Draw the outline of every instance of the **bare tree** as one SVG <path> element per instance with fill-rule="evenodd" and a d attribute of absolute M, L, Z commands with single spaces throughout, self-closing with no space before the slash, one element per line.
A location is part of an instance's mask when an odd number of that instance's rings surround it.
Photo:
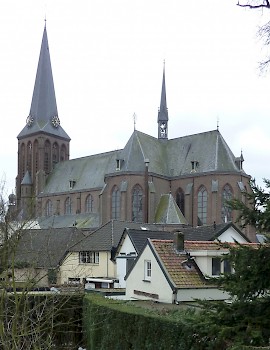
<path fill-rule="evenodd" d="M 49 288 L 44 288 L 40 292 L 40 281 L 47 277 L 48 274 L 54 272 L 53 269 L 38 271 L 35 268 L 35 261 L 17 259 L 21 256 L 19 251 L 25 233 L 25 229 L 29 226 L 29 222 L 16 219 L 18 216 L 0 194 L 0 349 L 7 350 L 18 350 L 23 349 L 35 350 L 64 349 L 77 349 L 80 344 L 81 332 L 81 305 L 82 295 L 60 292 L 56 288 L 53 293 Z M 18 278 L 18 270 L 25 272 L 24 278 L 20 280 Z"/>

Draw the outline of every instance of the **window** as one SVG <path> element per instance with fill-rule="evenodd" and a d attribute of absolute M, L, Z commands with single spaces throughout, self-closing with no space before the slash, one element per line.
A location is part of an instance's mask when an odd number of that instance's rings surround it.
<path fill-rule="evenodd" d="M 76 285 L 80 284 L 80 278 L 75 278 L 71 277 L 73 278 L 68 278 L 68 284 L 71 284 Z"/>
<path fill-rule="evenodd" d="M 53 213 L 53 207 L 51 199 L 50 201 L 49 199 L 46 203 L 45 211 L 45 215 L 47 216 L 51 216 Z"/>
<path fill-rule="evenodd" d="M 71 200 L 69 196 L 65 201 L 65 214 L 71 214 L 72 210 Z"/>
<path fill-rule="evenodd" d="M 232 209 L 228 207 L 227 201 L 231 200 L 232 198 L 232 190 L 230 186 L 231 185 L 226 184 L 224 187 L 222 194 L 222 205 L 221 218 L 223 222 L 233 221 L 232 220 Z"/>
<path fill-rule="evenodd" d="M 99 252 L 87 251 L 82 251 L 80 252 L 79 253 L 79 262 L 84 264 L 86 263 L 95 264 L 99 264 Z"/>
<path fill-rule="evenodd" d="M 212 259 L 212 275 L 215 276 L 219 276 L 221 273 L 221 258 L 217 257 L 213 258 Z"/>
<path fill-rule="evenodd" d="M 55 142 L 53 145 L 53 151 L 52 149 L 53 154 L 52 158 L 53 164 L 53 169 L 54 167 L 59 161 L 59 147 L 57 143 Z"/>
<path fill-rule="evenodd" d="M 198 193 L 198 227 L 207 223 L 207 197 L 208 197 L 206 188 L 203 186 L 201 186 Z"/>
<path fill-rule="evenodd" d="M 93 211 L 93 198 L 91 194 L 90 194 L 86 197 L 85 204 L 85 212 L 88 213 L 89 213 Z"/>
<path fill-rule="evenodd" d="M 224 271 L 224 275 L 225 273 L 229 274 L 233 272 L 232 271 L 231 265 L 229 260 L 225 259 L 223 261 Z"/>
<path fill-rule="evenodd" d="M 151 266 L 151 261 L 149 260 L 145 260 L 144 263 L 144 280 L 149 281 L 151 280 L 151 273 L 152 275 Z"/>
<path fill-rule="evenodd" d="M 111 218 L 114 219 L 120 219 L 120 192 L 117 186 L 114 186 L 112 192 L 111 212 Z"/>
<path fill-rule="evenodd" d="M 51 146 L 49 141 L 48 140 L 45 142 L 44 153 L 44 169 L 45 173 L 49 173 L 50 171 L 50 158 Z"/>
<path fill-rule="evenodd" d="M 212 276 L 220 276 L 218 275 L 223 274 L 228 273 L 226 274 L 232 273 L 232 270 L 231 265 L 229 260 L 225 258 L 223 259 L 220 257 L 213 257 L 212 260 Z"/>
<path fill-rule="evenodd" d="M 132 222 L 142 222 L 143 220 L 143 203 L 142 205 L 143 199 L 143 192 L 141 186 L 137 185 L 133 188 L 132 195 Z"/>
<path fill-rule="evenodd" d="M 185 215 L 185 210 L 184 193 L 182 189 L 180 188 L 179 188 L 176 193 L 176 202 L 183 215 Z"/>

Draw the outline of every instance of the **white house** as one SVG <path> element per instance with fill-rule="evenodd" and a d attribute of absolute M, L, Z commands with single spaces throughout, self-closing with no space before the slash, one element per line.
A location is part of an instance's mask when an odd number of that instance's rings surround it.
<path fill-rule="evenodd" d="M 147 239 L 146 243 L 138 257 L 126 276 L 126 297 L 130 299 L 135 299 L 152 300 L 160 302 L 169 303 L 192 301 L 195 299 L 216 300 L 226 300 L 229 296 L 227 293 L 208 283 L 207 277 L 218 276 L 220 273 L 232 271 L 230 265 L 221 259 L 223 255 L 228 253 L 228 249 L 220 246 L 219 242 L 209 241 L 184 241 L 182 238 L 182 245 L 172 240 L 163 240 Z M 254 245 L 256 243 L 246 243 Z"/>
<path fill-rule="evenodd" d="M 125 288 L 126 286 L 125 276 L 144 246 L 147 238 L 154 239 L 173 239 L 173 234 L 172 232 L 143 229 L 138 229 L 126 228 L 123 233 L 116 250 L 115 256 L 114 258 L 116 262 L 116 277 L 119 282 L 119 287 Z M 184 234 L 185 240 L 196 241 L 211 241 L 230 242 L 249 243 L 249 240 L 232 222 L 223 224 L 193 227 L 183 227 L 179 230 Z"/>

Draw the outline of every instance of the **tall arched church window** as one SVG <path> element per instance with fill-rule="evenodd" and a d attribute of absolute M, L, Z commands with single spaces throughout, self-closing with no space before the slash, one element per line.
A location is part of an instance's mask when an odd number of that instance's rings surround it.
<path fill-rule="evenodd" d="M 60 155 L 60 161 L 64 161 L 67 160 L 67 153 L 66 146 L 64 145 L 61 146 Z"/>
<path fill-rule="evenodd" d="M 117 186 L 114 186 L 112 191 L 111 202 L 111 218 L 114 219 L 120 219 L 120 192 Z"/>
<path fill-rule="evenodd" d="M 226 184 L 223 189 L 222 194 L 222 199 L 221 216 L 222 222 L 225 222 L 232 221 L 232 209 L 228 206 L 227 202 L 232 199 L 233 194 L 232 191 L 231 186 L 228 184 Z"/>
<path fill-rule="evenodd" d="M 143 192 L 141 186 L 138 185 L 138 184 L 133 188 L 132 193 L 132 221 L 135 222 L 142 222 L 143 220 Z"/>
<path fill-rule="evenodd" d="M 91 194 L 90 194 L 86 197 L 85 204 L 85 211 L 86 213 L 90 213 L 93 212 L 93 198 Z"/>
<path fill-rule="evenodd" d="M 30 173 L 31 175 L 32 171 L 32 151 L 33 153 L 32 147 L 32 143 L 29 141 L 27 145 L 27 169 Z"/>
<path fill-rule="evenodd" d="M 21 168 L 20 166 L 22 178 L 24 177 L 25 173 L 25 145 L 24 142 L 21 146 L 21 153 L 20 158 Z"/>
<path fill-rule="evenodd" d="M 51 216 L 53 213 L 53 207 L 52 202 L 51 200 L 47 200 L 45 210 L 45 215 L 47 216 Z"/>
<path fill-rule="evenodd" d="M 198 226 L 203 225 L 207 223 L 207 204 L 208 196 L 206 188 L 203 186 L 201 186 L 198 193 Z"/>
<path fill-rule="evenodd" d="M 180 188 L 179 188 L 176 193 L 176 202 L 183 215 L 185 215 L 185 204 L 184 191 Z"/>
<path fill-rule="evenodd" d="M 53 169 L 55 166 L 59 161 L 59 147 L 57 143 L 55 142 L 53 145 L 52 151 L 52 155 Z"/>
<path fill-rule="evenodd" d="M 50 149 L 51 147 L 50 142 L 48 140 L 45 142 L 44 155 L 44 169 L 45 173 L 49 173 L 50 171 L 50 161 L 51 149 Z"/>
<path fill-rule="evenodd" d="M 38 142 L 36 139 L 33 144 L 33 159 L 34 173 L 38 173 L 37 172 L 39 169 L 39 164 L 38 147 Z"/>
<path fill-rule="evenodd" d="M 71 199 L 69 196 L 65 201 L 65 213 L 66 215 L 71 214 L 72 210 Z"/>

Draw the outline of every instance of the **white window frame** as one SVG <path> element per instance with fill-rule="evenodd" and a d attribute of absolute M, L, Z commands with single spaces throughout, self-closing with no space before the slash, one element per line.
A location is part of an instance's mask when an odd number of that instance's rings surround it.
<path fill-rule="evenodd" d="M 99 263 L 99 252 L 93 251 L 80 251 L 79 254 L 79 263 L 82 264 L 94 264 L 98 265 Z"/>
<path fill-rule="evenodd" d="M 144 280 L 147 281 L 151 281 L 152 273 L 152 267 L 151 260 L 145 260 L 144 263 Z"/>

